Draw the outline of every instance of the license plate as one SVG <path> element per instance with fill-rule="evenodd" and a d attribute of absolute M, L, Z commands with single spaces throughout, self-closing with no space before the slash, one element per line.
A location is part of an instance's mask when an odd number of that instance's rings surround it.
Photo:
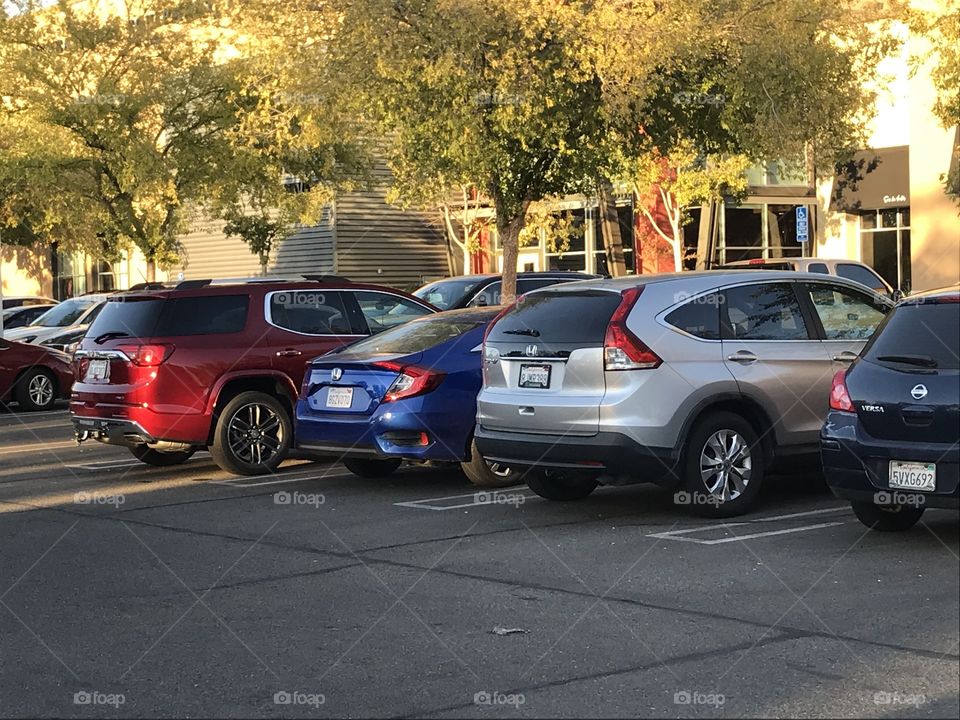
<path fill-rule="evenodd" d="M 894 488 L 929 492 L 936 490 L 936 465 L 932 463 L 925 463 L 898 461 L 889 461 L 889 488 Z"/>
<path fill-rule="evenodd" d="M 535 365 L 521 364 L 520 368 L 519 387 L 526 388 L 547 389 L 550 385 L 551 365 Z"/>
<path fill-rule="evenodd" d="M 107 379 L 109 375 L 109 361 L 106 359 L 91 359 L 88 364 L 84 380 L 87 381 L 98 381 Z"/>
<path fill-rule="evenodd" d="M 352 404 L 353 394 L 353 388 L 331 387 L 328 391 L 326 402 L 326 407 L 331 408 L 338 408 L 343 409 L 350 408 Z"/>

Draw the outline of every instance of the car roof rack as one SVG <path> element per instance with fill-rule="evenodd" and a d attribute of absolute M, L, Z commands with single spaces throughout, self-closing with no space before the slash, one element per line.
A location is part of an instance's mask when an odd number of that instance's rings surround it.
<path fill-rule="evenodd" d="M 301 276 L 304 280 L 319 282 L 338 282 L 351 283 L 350 279 L 345 277 L 333 274 L 304 274 Z"/>
<path fill-rule="evenodd" d="M 178 290 L 202 288 L 208 286 L 212 283 L 212 279 L 197 279 L 195 280 L 185 280 L 178 283 L 174 289 Z"/>

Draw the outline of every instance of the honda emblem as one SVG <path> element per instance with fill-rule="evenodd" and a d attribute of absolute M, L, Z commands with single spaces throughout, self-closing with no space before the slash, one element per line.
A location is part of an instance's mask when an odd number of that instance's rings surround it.
<path fill-rule="evenodd" d="M 535 344 L 528 344 L 525 349 L 525 355 L 529 357 L 534 357 L 538 356 L 539 352 L 539 347 Z"/>
<path fill-rule="evenodd" d="M 333 368 L 331 372 L 331 379 L 334 381 L 338 381 L 341 379 L 343 372 L 341 368 Z"/>

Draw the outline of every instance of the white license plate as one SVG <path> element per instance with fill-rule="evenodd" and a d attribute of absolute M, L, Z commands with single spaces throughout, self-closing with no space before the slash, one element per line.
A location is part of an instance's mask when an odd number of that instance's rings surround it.
<path fill-rule="evenodd" d="M 88 364 L 84 380 L 87 381 L 97 381 L 107 379 L 109 375 L 109 360 L 105 359 L 91 359 Z"/>
<path fill-rule="evenodd" d="M 550 382 L 551 367 L 548 365 L 522 365 L 520 366 L 519 387 L 524 388 L 530 388 L 545 389 L 549 388 Z"/>
<path fill-rule="evenodd" d="M 929 492 L 936 490 L 936 465 L 932 463 L 925 463 L 898 461 L 889 461 L 889 487 L 894 488 Z"/>
<path fill-rule="evenodd" d="M 342 409 L 351 408 L 353 396 L 353 388 L 331 387 L 328 391 L 326 402 L 326 407 L 331 408 L 338 408 Z"/>

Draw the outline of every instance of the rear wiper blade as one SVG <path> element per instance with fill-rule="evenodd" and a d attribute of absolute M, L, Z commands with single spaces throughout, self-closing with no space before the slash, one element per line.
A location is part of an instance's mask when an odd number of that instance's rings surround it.
<path fill-rule="evenodd" d="M 507 330 L 502 334 L 522 335 L 536 337 L 540 337 L 540 332 L 536 330 L 532 329 L 519 329 L 517 330 Z"/>
<path fill-rule="evenodd" d="M 875 358 L 880 361 L 892 362 L 930 368 L 938 368 L 938 362 L 932 357 L 924 355 L 885 355 Z"/>
<path fill-rule="evenodd" d="M 99 345 L 109 339 L 119 338 L 126 337 L 130 337 L 130 334 L 124 331 L 112 331 L 103 333 L 95 338 L 94 342 Z"/>

